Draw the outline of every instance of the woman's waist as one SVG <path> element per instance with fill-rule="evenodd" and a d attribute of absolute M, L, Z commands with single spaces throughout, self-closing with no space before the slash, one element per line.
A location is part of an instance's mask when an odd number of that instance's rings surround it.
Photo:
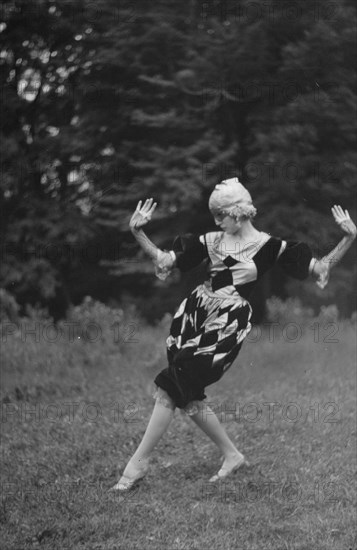
<path fill-rule="evenodd" d="M 257 282 L 257 278 L 254 273 L 248 272 L 245 270 L 241 270 L 234 272 L 228 268 L 223 270 L 211 270 L 207 273 L 205 282 L 214 293 L 219 293 L 219 295 L 230 295 L 241 296 L 244 298 L 248 299 Z"/>
<path fill-rule="evenodd" d="M 242 304 L 247 303 L 247 300 L 241 296 L 237 290 L 233 285 L 229 285 L 216 289 L 212 288 L 212 280 L 206 280 L 200 285 L 202 289 L 209 297 L 222 299 L 223 300 L 230 300 L 236 302 L 241 302 Z"/>

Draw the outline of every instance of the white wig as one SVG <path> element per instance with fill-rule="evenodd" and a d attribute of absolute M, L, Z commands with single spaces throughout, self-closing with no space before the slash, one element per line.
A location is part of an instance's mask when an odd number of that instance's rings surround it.
<path fill-rule="evenodd" d="M 247 189 L 240 183 L 237 177 L 220 182 L 222 183 L 216 185 L 209 199 L 209 209 L 213 212 L 217 212 L 228 215 L 236 219 L 243 217 L 251 219 L 256 215 L 257 211 L 252 202 L 251 196 Z"/>

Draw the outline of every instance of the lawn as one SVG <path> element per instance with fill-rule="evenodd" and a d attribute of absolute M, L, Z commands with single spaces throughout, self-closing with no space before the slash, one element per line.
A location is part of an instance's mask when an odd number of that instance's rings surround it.
<path fill-rule="evenodd" d="M 298 337 L 278 326 L 273 338 L 269 326 L 251 332 L 233 366 L 217 384 L 206 389 L 207 399 L 231 436 L 250 463 L 225 481 L 213 486 L 206 481 L 219 469 L 221 458 L 218 450 L 186 415 L 177 410 L 170 428 L 153 453 L 151 471 L 133 491 L 123 496 L 109 492 L 141 439 L 154 402 L 151 396 L 153 377 L 166 366 L 165 341 L 170 321 L 168 316 L 155 326 L 149 326 L 138 318 L 126 318 L 120 336 L 103 321 L 99 336 L 94 329 L 86 337 L 61 333 L 45 329 L 45 321 L 23 320 L 16 331 L 12 325 L 2 325 L 2 365 L 1 388 L 2 410 L 2 479 L 1 537 L 3 550 L 48 549 L 97 550 L 101 549 L 230 550 L 356 550 L 356 380 L 355 376 L 356 348 L 355 325 L 348 320 L 339 321 L 332 337 L 328 327 L 322 324 L 318 331 L 308 324 L 302 325 Z"/>

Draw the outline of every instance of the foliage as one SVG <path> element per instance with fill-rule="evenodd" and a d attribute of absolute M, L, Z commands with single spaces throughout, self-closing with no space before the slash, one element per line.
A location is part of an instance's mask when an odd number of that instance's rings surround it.
<path fill-rule="evenodd" d="M 324 7 L 299 0 L 290 11 L 276 0 L 252 10 L 253 4 L 247 0 L 232 3 L 191 1 L 187 3 L 160 0 L 149 6 L 142 0 L 131 4 L 109 0 L 98 0 L 94 3 L 81 0 L 5 0 L 2 5 L 0 79 L 4 107 L 0 130 L 3 147 L 0 188 L 2 205 L 1 234 L 4 261 L 0 272 L 3 287 L 13 292 L 21 306 L 27 303 L 47 305 L 55 318 L 63 317 L 71 304 L 90 294 L 108 300 L 107 291 L 118 300 L 127 290 L 144 298 L 161 293 L 153 281 L 150 263 L 144 258 L 128 230 L 128 218 L 139 199 L 153 196 L 160 206 L 148 232 L 160 247 L 169 247 L 176 233 L 191 231 L 202 232 L 215 229 L 207 208 L 207 199 L 214 184 L 225 177 L 238 174 L 251 191 L 259 213 L 257 221 L 261 228 L 282 237 L 306 240 L 315 250 L 337 242 L 341 235 L 331 220 L 330 206 L 339 201 L 356 218 L 353 187 L 357 172 L 353 123 L 356 103 L 354 59 L 354 3 L 342 0 Z M 353 296 L 351 285 L 332 281 L 330 287 L 342 311 L 349 315 Z M 352 255 L 345 258 L 340 272 L 344 282 L 352 270 Z M 93 262 L 83 257 L 92 246 L 100 251 Z M 311 300 L 321 299 L 318 288 L 313 287 Z M 281 292 L 287 289 L 287 280 L 281 279 Z M 272 294 L 272 281 L 270 277 L 266 295 Z M 54 247 L 58 254 L 47 254 L 48 247 Z"/>
<path fill-rule="evenodd" d="M 276 296 L 274 296 L 266 300 L 266 316 L 268 321 L 274 323 L 278 323 L 283 326 L 292 323 L 297 323 L 301 325 L 313 324 L 314 321 L 321 323 L 325 323 L 332 322 L 337 323 L 340 318 L 340 313 L 337 306 L 334 303 L 327 306 L 321 305 L 318 313 L 315 315 L 313 308 L 304 306 L 299 298 L 294 297 L 283 300 Z M 353 315 L 350 320 L 353 324 Z"/>
<path fill-rule="evenodd" d="M 19 311 L 20 307 L 16 301 L 15 297 L 9 293 L 9 292 L 2 288 L 0 288 L 0 321 L 5 322 L 9 321 L 12 322 L 16 322 L 19 317 Z"/>
<path fill-rule="evenodd" d="M 314 318 L 314 313 L 311 307 L 304 307 L 299 299 L 295 297 L 286 299 L 285 301 L 275 296 L 267 299 L 266 304 L 267 321 L 274 323 L 280 323 L 282 326 L 292 322 L 299 323 L 306 323 Z"/>
<path fill-rule="evenodd" d="M 116 339 L 124 321 L 124 311 L 120 308 L 112 308 L 98 301 L 94 300 L 87 295 L 80 305 L 72 307 L 68 312 L 66 322 L 61 321 L 58 325 L 63 326 L 67 324 L 72 325 L 73 329 L 73 338 L 77 339 L 81 339 L 86 342 L 102 341 L 109 345 L 115 342 L 119 343 L 119 338 Z"/>

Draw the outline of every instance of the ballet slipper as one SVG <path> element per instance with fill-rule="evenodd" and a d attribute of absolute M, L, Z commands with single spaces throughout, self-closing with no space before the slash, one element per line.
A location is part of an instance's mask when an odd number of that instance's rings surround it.
<path fill-rule="evenodd" d="M 136 483 L 144 477 L 147 473 L 149 469 L 149 464 L 148 460 L 140 467 L 140 469 L 136 468 L 137 470 L 137 474 L 133 476 L 129 476 L 123 474 L 120 479 L 109 491 L 121 491 L 123 492 L 128 491 L 134 487 Z"/>
<path fill-rule="evenodd" d="M 245 458 L 241 453 L 238 459 L 229 469 L 225 468 L 222 467 L 218 472 L 218 473 L 213 476 L 209 479 L 209 482 L 215 482 L 226 478 L 244 464 L 248 465 L 248 463 Z"/>

